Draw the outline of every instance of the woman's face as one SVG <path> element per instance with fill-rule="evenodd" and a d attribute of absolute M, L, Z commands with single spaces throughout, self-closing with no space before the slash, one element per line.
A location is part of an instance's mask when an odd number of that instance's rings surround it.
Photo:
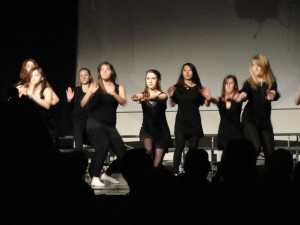
<path fill-rule="evenodd" d="M 147 87 L 151 90 L 153 90 L 157 89 L 158 84 L 158 80 L 157 75 L 151 72 L 149 72 L 148 74 L 147 72 L 146 79 L 146 83 Z"/>
<path fill-rule="evenodd" d="M 261 66 L 260 66 L 255 62 L 253 62 L 251 66 L 252 71 L 255 76 L 262 77 L 263 75 Z"/>
<path fill-rule="evenodd" d="M 79 79 L 81 84 L 88 84 L 90 79 L 90 76 L 87 70 L 81 70 L 79 73 Z"/>
<path fill-rule="evenodd" d="M 182 71 L 184 79 L 187 80 L 191 80 L 193 75 L 193 73 L 191 69 L 188 65 L 186 65 L 183 67 L 183 71 Z"/>
<path fill-rule="evenodd" d="M 226 81 L 225 86 L 225 91 L 226 93 L 230 93 L 233 92 L 235 84 L 233 79 L 232 78 L 228 78 Z"/>
<path fill-rule="evenodd" d="M 28 73 L 35 65 L 32 61 L 31 61 L 30 60 L 26 62 L 25 68 Z"/>
<path fill-rule="evenodd" d="M 100 78 L 101 76 L 102 80 L 109 81 L 111 77 L 111 73 L 112 73 L 111 69 L 109 65 L 105 65 L 105 64 L 101 66 L 100 73 Z"/>
<path fill-rule="evenodd" d="M 30 83 L 35 84 L 33 85 L 37 85 L 42 82 L 44 78 L 42 76 L 39 70 L 38 71 L 37 69 L 33 71 L 31 76 Z"/>

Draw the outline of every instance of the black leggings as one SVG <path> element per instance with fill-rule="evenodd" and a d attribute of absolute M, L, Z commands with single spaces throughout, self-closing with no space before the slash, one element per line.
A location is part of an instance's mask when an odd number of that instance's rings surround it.
<path fill-rule="evenodd" d="M 189 143 L 189 150 L 196 149 L 198 149 L 198 146 L 200 138 L 199 136 L 189 136 L 187 135 L 183 132 L 179 131 L 175 131 L 175 149 L 173 157 L 173 167 L 174 173 L 178 173 L 179 171 L 179 167 L 181 162 L 183 150 L 184 150 L 186 143 L 187 139 Z"/>
<path fill-rule="evenodd" d="M 91 177 L 99 177 L 105 161 L 109 151 L 111 150 L 115 153 L 117 157 L 109 166 L 105 172 L 109 176 L 114 172 L 115 172 L 119 169 L 120 163 L 126 151 L 126 148 L 122 139 L 116 128 L 104 125 L 99 123 L 94 120 L 88 120 L 87 125 L 87 129 L 89 138 L 92 144 L 95 149 L 95 152 L 92 158 L 91 163 L 89 169 L 89 173 Z"/>
<path fill-rule="evenodd" d="M 261 146 L 263 148 L 263 152 L 265 157 L 265 164 L 267 160 L 268 162 L 269 157 L 274 151 L 275 150 L 274 137 L 273 128 L 271 124 L 268 125 L 264 127 L 261 127 L 252 122 L 246 121 L 243 126 L 244 135 L 248 140 L 252 141 L 256 148 L 257 158 L 261 150 Z"/>
<path fill-rule="evenodd" d="M 75 146 L 75 151 L 81 151 L 83 148 L 83 144 L 86 144 L 87 140 L 86 124 L 86 120 L 81 120 L 83 121 L 79 121 L 75 123 L 74 122 L 73 129 L 73 135 Z"/>

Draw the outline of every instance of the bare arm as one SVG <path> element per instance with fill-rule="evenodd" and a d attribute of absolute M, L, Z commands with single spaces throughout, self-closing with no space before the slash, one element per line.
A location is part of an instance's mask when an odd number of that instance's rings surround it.
<path fill-rule="evenodd" d="M 52 98 L 51 103 L 52 105 L 56 105 L 60 100 L 56 93 L 52 90 L 53 94 L 52 92 Z"/>
<path fill-rule="evenodd" d="M 233 100 L 237 102 L 241 102 L 245 100 L 247 98 L 247 94 L 245 92 L 241 92 L 240 94 L 235 96 Z"/>
<path fill-rule="evenodd" d="M 34 101 L 38 104 L 44 108 L 49 109 L 50 109 L 51 105 L 51 102 L 53 94 L 53 90 L 49 87 L 47 87 L 44 91 L 43 93 L 44 99 L 42 99 L 37 95 L 33 94 L 33 92 L 29 91 L 28 90 L 27 95 L 30 99 Z"/>
<path fill-rule="evenodd" d="M 152 101 L 166 101 L 168 99 L 168 95 L 165 93 L 161 92 L 160 94 L 156 95 L 151 95 L 145 100 Z"/>
<path fill-rule="evenodd" d="M 174 107 L 176 104 L 172 98 L 176 89 L 176 87 L 175 86 L 171 86 L 167 91 L 167 93 L 169 100 L 169 105 L 170 107 Z"/>
<path fill-rule="evenodd" d="M 118 101 L 120 105 L 124 106 L 127 102 L 126 92 L 124 87 L 121 85 L 119 85 L 119 94 L 116 93 L 113 95 L 117 101 Z"/>
<path fill-rule="evenodd" d="M 16 86 L 16 87 L 18 91 L 19 95 L 20 98 L 22 95 L 26 95 L 27 88 L 23 85 L 20 85 Z"/>
<path fill-rule="evenodd" d="M 211 97 L 210 94 L 210 90 L 207 88 L 202 88 L 200 89 L 199 90 L 199 91 L 204 98 L 205 98 L 205 102 L 204 104 L 208 107 L 210 104 Z"/>
<path fill-rule="evenodd" d="M 219 98 L 217 97 L 211 97 L 210 102 L 211 102 L 216 105 L 217 104 L 219 103 Z"/>
<path fill-rule="evenodd" d="M 138 94 L 134 94 L 131 98 L 132 100 L 138 103 L 142 103 L 140 102 L 145 101 L 145 93 L 136 93 Z"/>
<path fill-rule="evenodd" d="M 81 107 L 83 107 L 88 103 L 90 99 L 98 89 L 99 87 L 97 83 L 96 82 L 92 82 L 94 83 L 91 83 L 88 89 L 88 90 L 82 99 L 80 103 Z"/>

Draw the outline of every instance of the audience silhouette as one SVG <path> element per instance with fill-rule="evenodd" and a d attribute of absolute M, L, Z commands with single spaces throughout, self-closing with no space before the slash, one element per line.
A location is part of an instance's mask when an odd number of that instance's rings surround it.
<path fill-rule="evenodd" d="M 75 225 L 118 224 L 126 225 L 187 224 L 207 224 L 211 225 L 224 224 L 247 224 L 251 225 L 274 224 L 293 224 L 299 209 L 298 203 L 300 196 L 300 162 L 294 164 L 292 155 L 287 149 L 281 148 L 274 151 L 270 156 L 262 171 L 258 172 L 256 164 L 256 150 L 254 145 L 251 141 L 244 139 L 235 139 L 226 145 L 219 167 L 221 179 L 219 183 L 211 183 L 208 177 L 210 166 L 207 150 L 201 149 L 191 150 L 187 152 L 184 164 L 184 173 L 176 176 L 164 166 L 153 168 L 153 163 L 145 148 L 127 150 L 121 162 L 121 173 L 129 187 L 129 195 L 117 196 L 95 196 L 94 191 L 85 180 L 85 176 L 88 165 L 88 161 L 84 152 L 61 153 L 54 144 L 39 112 L 27 98 L 19 98 L 14 89 L 9 91 L 10 95 L 9 101 L 0 101 L 0 115 L 2 119 L 0 126 L 0 171 L 1 175 L 0 200 L 3 206 L 0 217 L 0 224 L 12 225 L 17 224 Z"/>
<path fill-rule="evenodd" d="M 93 224 L 94 219 L 89 215 L 95 210 L 94 199 L 93 193 L 89 192 L 88 187 L 83 188 L 83 181 L 69 175 L 76 171 L 68 167 L 66 157 L 55 146 L 43 120 L 39 112 L 29 99 L 25 97 L 20 98 L 15 94 L 17 90 L 10 90 L 10 96 L 9 101 L 2 101 L 0 107 L 0 115 L 2 119 L 0 125 L 0 147 L 1 153 L 0 161 L 1 169 L 1 203 L 4 207 L 0 217 L 0 224 L 28 224 L 33 225 L 37 224 L 58 225 L 62 224 L 66 225 L 71 224 L 77 225 L 86 224 Z M 93 211 L 86 212 L 86 207 Z M 65 170 L 67 166 L 69 170 Z M 77 193 L 75 197 L 73 193 Z"/>
<path fill-rule="evenodd" d="M 256 164 L 256 149 L 253 143 L 243 138 L 239 139 L 235 139 L 231 141 L 226 145 L 220 164 L 220 173 L 222 180 L 219 184 L 215 184 L 215 204 L 217 207 L 218 213 L 218 217 L 214 217 L 211 222 L 214 224 L 247 224 L 252 225 L 256 223 L 256 206 L 259 199 L 257 199 L 258 190 L 257 183 L 258 174 Z"/>
<path fill-rule="evenodd" d="M 182 224 L 199 224 L 199 220 L 204 224 L 208 222 L 211 217 L 213 212 L 212 208 L 214 200 L 214 195 L 212 185 L 208 179 L 208 174 L 210 170 L 210 164 L 208 154 L 206 150 L 202 149 L 198 149 L 196 150 L 189 150 L 186 155 L 183 167 L 184 167 L 184 173 L 178 174 L 176 177 L 176 196 L 177 204 L 176 202 L 177 209 L 180 213 L 176 214 L 177 220 Z"/>
<path fill-rule="evenodd" d="M 294 216 L 297 215 L 299 208 L 297 202 L 299 199 L 294 188 L 293 179 L 293 158 L 291 153 L 287 150 L 283 148 L 279 148 L 272 153 L 261 175 L 259 180 L 260 192 L 260 199 L 263 199 L 259 205 L 259 210 L 260 224 L 272 223 L 273 224 L 294 224 Z"/>

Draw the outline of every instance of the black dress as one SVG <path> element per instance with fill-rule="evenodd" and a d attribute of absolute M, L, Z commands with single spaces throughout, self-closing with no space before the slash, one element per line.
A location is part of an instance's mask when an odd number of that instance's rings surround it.
<path fill-rule="evenodd" d="M 167 101 L 156 101 L 152 103 L 148 102 L 150 101 L 146 101 L 141 103 L 143 112 L 143 121 L 142 126 L 140 130 L 140 139 L 142 142 L 144 138 L 151 137 L 155 143 L 156 147 L 161 147 L 166 151 L 164 152 L 168 152 L 168 148 L 172 146 L 172 141 L 169 127 L 167 121 L 165 113 L 167 107 L 166 102 Z"/>
<path fill-rule="evenodd" d="M 256 89 L 251 87 L 249 82 L 247 80 L 240 91 L 241 92 L 245 92 L 247 95 L 247 99 L 248 101 L 244 109 L 242 117 L 242 121 L 243 123 L 247 121 L 253 122 L 255 124 L 259 127 L 266 127 L 271 125 L 271 101 L 267 100 L 266 97 L 266 93 L 268 89 L 268 85 L 264 82 L 262 86 L 256 84 Z M 277 91 L 277 83 L 273 82 L 271 86 L 270 90 L 274 90 L 277 93 L 274 100 L 278 100 L 280 96 L 278 92 Z"/>
<path fill-rule="evenodd" d="M 199 140 L 201 138 L 204 136 L 199 109 L 200 106 L 204 104 L 205 99 L 199 91 L 203 87 L 197 86 L 191 87 L 177 88 L 172 97 L 173 102 L 177 104 L 178 106 L 175 123 L 175 149 L 173 157 L 173 168 L 175 174 L 179 173 L 179 166 L 181 162 L 182 156 L 187 139 L 189 143 L 189 150 L 198 148 Z"/>
<path fill-rule="evenodd" d="M 199 92 L 199 86 L 193 86 L 195 87 L 185 88 L 180 92 L 177 88 L 176 90 L 172 98 L 172 99 L 178 106 L 176 117 L 175 126 L 175 134 L 177 130 L 178 130 L 184 133 L 189 136 L 196 136 L 200 137 L 200 138 L 204 136 L 201 119 L 199 109 L 199 107 L 203 105 L 206 99 Z"/>
<path fill-rule="evenodd" d="M 43 107 L 36 102 L 32 100 L 32 102 L 37 108 L 40 113 L 43 120 L 48 131 L 52 138 L 54 144 L 56 145 L 58 140 L 57 122 L 56 119 L 56 109 L 57 105 L 51 105 L 49 109 L 47 109 Z M 44 98 L 43 94 L 40 98 L 43 99 L 45 99 Z"/>
<path fill-rule="evenodd" d="M 220 117 L 219 129 L 218 130 L 217 145 L 218 149 L 220 149 L 224 150 L 225 145 L 230 141 L 237 138 L 243 138 L 243 133 L 242 126 L 240 120 L 241 113 L 242 107 L 242 102 L 238 103 L 234 101 L 231 101 L 231 104 L 229 108 L 226 108 L 226 101 L 223 101 L 220 96 L 217 106 L 219 111 Z"/>
<path fill-rule="evenodd" d="M 276 91 L 276 95 L 274 101 L 278 100 L 281 97 L 277 90 L 277 85 L 276 81 L 272 83 L 270 89 L 267 84 L 257 85 L 254 89 L 247 80 L 244 84 L 240 92 L 245 92 L 247 95 L 247 103 L 244 109 L 242 116 L 242 121 L 244 134 L 247 139 L 253 142 L 257 150 L 257 156 L 258 156 L 262 146 L 266 162 L 270 155 L 274 152 L 275 146 L 273 127 L 271 121 L 271 101 L 266 99 L 266 93 L 268 89 Z"/>

